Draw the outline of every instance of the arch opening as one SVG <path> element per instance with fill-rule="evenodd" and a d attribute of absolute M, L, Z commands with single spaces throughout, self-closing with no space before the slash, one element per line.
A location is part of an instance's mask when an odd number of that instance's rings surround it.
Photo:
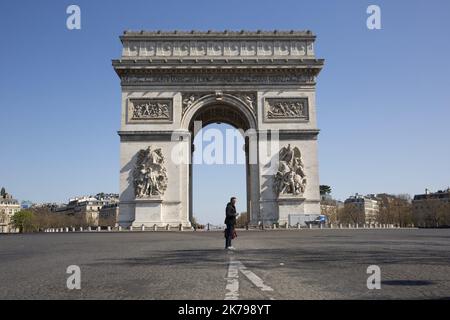
<path fill-rule="evenodd" d="M 216 129 L 221 133 L 222 138 L 217 147 L 222 148 L 223 154 L 223 161 L 219 165 L 208 163 L 213 167 L 207 167 L 205 171 L 209 173 L 212 179 L 215 177 L 221 177 L 224 179 L 236 179 L 234 187 L 228 181 L 224 182 L 225 188 L 217 188 L 217 192 L 222 195 L 209 197 L 215 199 L 223 199 L 223 202 L 228 201 L 231 196 L 238 196 L 238 212 L 247 212 L 246 218 L 242 218 L 246 223 L 250 223 L 251 213 L 250 184 L 250 174 L 248 150 L 249 138 L 244 134 L 248 129 L 255 128 L 251 118 L 237 106 L 222 102 L 215 102 L 208 104 L 204 104 L 197 108 L 195 112 L 191 114 L 188 128 L 191 136 L 191 161 L 189 167 L 189 219 L 193 222 L 193 217 L 198 214 L 194 211 L 202 207 L 198 204 L 207 197 L 214 188 L 216 181 L 207 185 L 211 187 L 204 195 L 196 194 L 204 189 L 205 185 L 199 185 L 199 181 L 195 180 L 196 193 L 194 198 L 194 179 L 200 178 L 202 184 L 207 184 L 205 177 L 198 172 L 204 164 L 197 168 L 198 152 L 204 153 L 203 147 L 198 148 L 195 143 L 199 138 L 203 140 L 203 136 L 199 137 L 200 132 L 202 136 L 207 130 Z M 224 213 L 225 203 L 221 203 L 213 208 L 218 208 L 219 212 L 214 212 L 214 222 L 220 221 L 224 219 Z M 231 136 L 236 140 L 231 143 L 234 149 L 231 150 L 225 146 L 230 146 L 230 136 L 225 133 L 225 130 L 239 130 L 240 134 L 235 132 Z M 238 162 L 239 152 L 243 152 L 243 163 L 229 163 L 230 155 L 226 152 L 233 152 L 233 159 Z M 218 143 L 218 141 L 207 141 L 201 144 L 203 146 L 213 143 Z M 227 165 L 231 165 L 229 168 L 223 168 Z M 193 169 L 195 164 L 196 170 Z"/>

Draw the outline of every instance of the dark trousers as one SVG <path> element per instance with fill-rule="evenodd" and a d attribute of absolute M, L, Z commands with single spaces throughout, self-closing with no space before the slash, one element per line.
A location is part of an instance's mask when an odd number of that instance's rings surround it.
<path fill-rule="evenodd" d="M 225 247 L 227 248 L 231 246 L 232 237 L 234 226 L 232 224 L 228 224 L 226 225 L 225 236 Z"/>

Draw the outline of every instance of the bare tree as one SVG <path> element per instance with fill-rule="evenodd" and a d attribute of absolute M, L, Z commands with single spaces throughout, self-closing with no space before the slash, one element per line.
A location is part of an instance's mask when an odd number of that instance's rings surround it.
<path fill-rule="evenodd" d="M 378 194 L 377 198 L 379 205 L 379 212 L 378 217 L 376 221 L 382 224 L 394 224 L 403 227 L 405 227 L 412 224 L 413 221 L 412 216 L 412 207 L 409 195 L 400 195 L 398 196 L 386 194 Z"/>
<path fill-rule="evenodd" d="M 236 228 L 245 228 L 248 223 L 248 216 L 247 212 L 242 212 L 240 214 L 236 220 Z"/>
<path fill-rule="evenodd" d="M 364 210 L 354 203 L 347 203 L 343 207 L 339 209 L 337 214 L 339 222 L 342 223 L 347 223 L 360 224 L 365 222 L 365 219 Z"/>

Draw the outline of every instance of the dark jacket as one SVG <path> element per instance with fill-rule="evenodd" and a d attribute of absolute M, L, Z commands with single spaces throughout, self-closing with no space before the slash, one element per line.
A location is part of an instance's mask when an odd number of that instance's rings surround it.
<path fill-rule="evenodd" d="M 225 224 L 230 224 L 234 226 L 236 223 L 236 218 L 237 214 L 235 206 L 230 202 L 229 202 L 226 207 L 226 213 Z"/>

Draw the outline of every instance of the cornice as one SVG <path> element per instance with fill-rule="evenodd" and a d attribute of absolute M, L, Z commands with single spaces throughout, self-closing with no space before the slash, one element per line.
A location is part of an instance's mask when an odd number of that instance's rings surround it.
<path fill-rule="evenodd" d="M 258 40 L 262 39 L 267 40 L 283 39 L 310 40 L 314 41 L 316 37 L 310 30 L 288 30 L 290 31 L 282 30 L 265 31 L 261 30 L 253 31 L 246 30 L 234 31 L 229 30 L 219 31 L 215 31 L 211 30 L 207 31 L 200 31 L 196 30 L 186 31 L 179 30 L 167 31 L 147 31 L 143 30 L 139 31 L 133 31 L 129 30 L 124 32 L 120 38 L 122 41 L 127 40 L 155 40 L 174 39 L 197 40 L 203 39 L 226 40 L 238 39 L 241 40 Z"/>

